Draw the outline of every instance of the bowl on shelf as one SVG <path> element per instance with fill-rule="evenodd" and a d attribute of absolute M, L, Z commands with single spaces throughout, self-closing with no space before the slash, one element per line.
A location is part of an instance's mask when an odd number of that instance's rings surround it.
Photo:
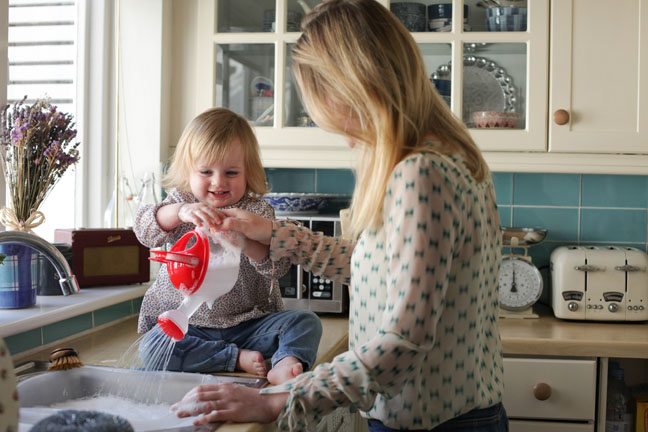
<path fill-rule="evenodd" d="M 527 27 L 527 8 L 523 7 L 491 7 L 486 10 L 486 22 L 488 31 L 526 31 Z"/>
<path fill-rule="evenodd" d="M 410 32 L 421 32 L 425 31 L 427 27 L 426 10 L 426 4 L 414 2 L 399 2 L 399 3 L 390 3 L 390 10 L 405 26 Z"/>
<path fill-rule="evenodd" d="M 348 206 L 349 199 L 349 195 L 314 193 L 268 193 L 262 197 L 274 208 L 277 215 L 300 214 L 316 214 L 321 211 L 328 210 L 332 212 L 344 208 Z"/>
<path fill-rule="evenodd" d="M 509 112 L 485 111 L 478 111 L 472 113 L 473 124 L 475 128 L 515 128 L 519 117 L 519 113 Z"/>

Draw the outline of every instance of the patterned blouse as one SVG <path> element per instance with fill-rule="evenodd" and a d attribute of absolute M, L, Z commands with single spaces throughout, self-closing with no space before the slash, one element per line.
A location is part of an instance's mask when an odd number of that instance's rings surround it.
<path fill-rule="evenodd" d="M 290 267 L 289 259 L 282 259 L 273 263 L 269 257 L 260 262 L 251 261 L 247 256 L 242 255 L 238 280 L 231 291 L 218 299 L 210 310 L 205 303 L 190 317 L 189 324 L 193 326 L 215 328 L 228 328 L 248 320 L 258 318 L 284 309 L 278 284 L 272 284 L 271 280 L 283 276 Z M 177 242 L 186 233 L 196 228 L 193 223 L 182 223 L 170 231 L 163 230 L 157 222 L 156 215 L 160 207 L 170 204 L 184 202 L 198 202 L 192 194 L 174 189 L 160 204 L 142 206 L 137 213 L 134 225 L 134 231 L 139 241 L 147 247 L 154 248 Z M 178 308 L 183 299 L 182 295 L 171 283 L 166 265 L 161 266 L 156 280 L 146 293 L 141 307 L 138 328 L 139 333 L 146 332 L 156 325 L 158 316 L 165 311 Z M 231 206 L 243 209 L 270 219 L 274 219 L 274 210 L 266 201 L 246 196 L 237 203 Z"/>
<path fill-rule="evenodd" d="M 329 237 L 283 222 L 275 222 L 270 253 L 272 260 L 286 257 L 332 279 L 350 283 L 349 351 L 284 384 L 263 390 L 267 393 L 289 392 L 288 401 L 278 421 L 281 430 L 309 430 L 324 415 L 341 406 L 357 407 L 364 417 L 376 419 L 395 429 L 429 429 L 476 408 L 486 408 L 501 401 L 503 390 L 502 350 L 498 326 L 498 299 L 497 284 L 501 253 L 500 223 L 491 179 L 477 184 L 459 156 L 424 153 L 408 157 L 395 167 L 387 186 L 383 209 L 384 224 L 380 229 L 364 231 L 356 243 Z"/>

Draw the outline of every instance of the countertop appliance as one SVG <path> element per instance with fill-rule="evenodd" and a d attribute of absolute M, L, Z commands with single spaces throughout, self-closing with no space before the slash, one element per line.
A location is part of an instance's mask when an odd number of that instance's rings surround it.
<path fill-rule="evenodd" d="M 70 244 L 72 249 L 72 270 L 78 281 L 79 286 L 86 287 L 105 285 L 118 285 L 148 282 L 150 278 L 149 249 L 141 244 L 137 239 L 132 229 L 100 229 L 55 229 L 55 242 Z"/>
<path fill-rule="evenodd" d="M 303 269 L 302 265 L 293 265 L 285 276 L 279 279 L 279 284 L 284 304 L 287 309 L 301 309 L 325 313 L 346 313 L 348 309 L 348 287 L 344 284 L 321 277 Z M 341 236 L 341 231 L 340 217 L 336 216 L 316 215 L 312 216 L 304 215 L 290 215 L 284 217 L 315 231 L 323 232 L 326 236 Z"/>
<path fill-rule="evenodd" d="M 550 263 L 552 284 L 552 303 L 554 314 L 557 318 L 580 320 L 607 321 L 641 321 L 648 320 L 648 254 L 633 247 L 599 246 L 563 246 L 555 249 L 551 255 Z"/>

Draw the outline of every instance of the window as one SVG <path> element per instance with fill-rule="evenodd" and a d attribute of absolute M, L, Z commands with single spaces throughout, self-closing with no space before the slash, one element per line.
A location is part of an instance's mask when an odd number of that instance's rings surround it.
<path fill-rule="evenodd" d="M 8 104 L 18 101 L 27 96 L 27 104 L 38 98 L 47 97 L 62 111 L 73 114 L 77 120 L 77 97 L 77 1 L 9 0 L 8 50 L 9 78 L 7 93 Z M 33 230 L 48 241 L 53 241 L 55 228 L 75 228 L 75 179 L 77 168 L 73 166 L 59 181 L 44 202 L 41 209 L 45 216 L 45 223 Z"/>

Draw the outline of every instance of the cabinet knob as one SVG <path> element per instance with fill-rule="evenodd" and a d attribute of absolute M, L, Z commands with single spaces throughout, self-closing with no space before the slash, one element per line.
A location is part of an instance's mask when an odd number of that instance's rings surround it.
<path fill-rule="evenodd" d="M 541 401 L 547 400 L 551 395 L 552 391 L 551 386 L 545 383 L 538 383 L 534 385 L 533 389 L 533 393 L 535 398 Z"/>
<path fill-rule="evenodd" d="M 558 125 L 564 125 L 568 123 L 570 118 L 569 113 L 568 111 L 561 109 L 560 109 L 554 112 L 554 122 Z"/>

